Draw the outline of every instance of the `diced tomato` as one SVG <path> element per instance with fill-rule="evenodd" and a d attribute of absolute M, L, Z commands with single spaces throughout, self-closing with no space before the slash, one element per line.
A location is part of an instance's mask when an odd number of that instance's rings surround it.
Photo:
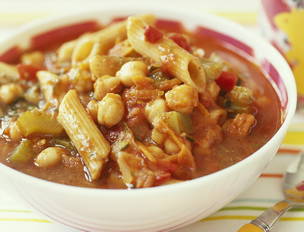
<path fill-rule="evenodd" d="M 230 72 L 225 72 L 225 71 L 220 74 L 220 75 L 216 80 L 216 82 L 220 87 L 223 90 L 227 91 L 231 91 L 233 89 L 237 82 L 237 77 L 234 73 Z"/>
<path fill-rule="evenodd" d="M 36 35 L 31 38 L 31 47 L 30 47 L 32 50 L 43 49 L 49 48 L 50 46 L 58 43 L 62 43 L 76 38 L 81 35 L 87 32 L 92 32 L 97 30 L 101 27 L 98 23 L 97 21 L 89 21 L 85 22 L 59 27 L 43 33 Z"/>
<path fill-rule="evenodd" d="M 177 44 L 184 49 L 188 51 L 191 51 L 191 48 L 188 42 L 185 37 L 179 34 L 173 34 L 175 35 L 171 35 L 169 38 L 175 42 Z"/>
<path fill-rule="evenodd" d="M 5 52 L 0 55 L 0 62 L 13 63 L 17 61 L 22 52 L 22 50 L 17 46 L 15 46 L 9 49 Z"/>
<path fill-rule="evenodd" d="M 145 30 L 145 33 L 144 33 L 146 41 L 150 42 L 151 43 L 155 43 L 162 39 L 163 35 L 164 34 L 155 28 L 156 27 L 151 26 L 147 26 Z"/>
<path fill-rule="evenodd" d="M 20 64 L 18 64 L 17 67 L 21 79 L 29 81 L 37 81 L 36 73 L 41 70 L 43 69 L 32 65 Z"/>
<path fill-rule="evenodd" d="M 184 28 L 181 22 L 173 20 L 162 19 L 158 19 L 155 24 L 155 25 L 158 29 L 170 32 L 181 33 L 182 33 Z"/>

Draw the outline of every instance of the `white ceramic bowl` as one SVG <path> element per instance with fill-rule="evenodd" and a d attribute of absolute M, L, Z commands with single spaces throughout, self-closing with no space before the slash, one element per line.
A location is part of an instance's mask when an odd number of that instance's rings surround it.
<path fill-rule="evenodd" d="M 245 30 L 239 25 L 217 17 L 192 10 L 182 9 L 178 10 L 166 7 L 159 9 L 149 6 L 131 6 L 125 5 L 124 7 L 110 6 L 104 6 L 99 10 L 59 17 L 26 26 L 0 43 L 0 53 L 17 44 L 27 46 L 30 37 L 36 34 L 63 25 L 90 19 L 95 19 L 103 21 L 108 20 L 114 16 L 129 15 L 139 13 L 152 13 L 164 18 L 177 19 L 181 21 L 188 27 L 200 25 L 221 33 L 222 37 L 229 43 L 232 37 L 240 41 L 242 46 L 254 56 L 255 60 L 262 66 L 265 72 L 267 72 L 281 99 L 284 112 L 284 123 L 272 139 L 255 153 L 237 164 L 213 174 L 182 183 L 166 186 L 152 188 L 131 190 L 115 190 L 93 189 L 61 185 L 32 177 L 16 171 L 1 164 L 0 169 L 1 173 L 7 175 L 8 179 L 30 204 L 40 211 L 56 221 L 87 231 L 146 231 L 144 232 L 170 230 L 184 226 L 207 216 L 219 209 L 232 200 L 255 181 L 276 153 L 283 138 L 296 107 L 296 89 L 292 73 L 287 64 L 280 54 L 266 42 L 257 36 Z"/>

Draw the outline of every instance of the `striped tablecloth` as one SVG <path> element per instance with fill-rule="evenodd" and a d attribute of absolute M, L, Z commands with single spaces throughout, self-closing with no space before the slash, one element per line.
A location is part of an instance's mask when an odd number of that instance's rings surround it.
<path fill-rule="evenodd" d="M 177 232 L 231 232 L 235 231 L 243 224 L 256 217 L 264 210 L 277 201 L 283 198 L 281 191 L 281 187 L 283 174 L 287 167 L 298 155 L 300 150 L 304 148 L 304 115 L 297 114 L 294 119 L 289 131 L 279 152 L 269 166 L 254 185 L 232 202 L 213 215 L 194 224 L 176 231 Z M 53 222 L 45 216 L 39 213 L 24 203 L 14 191 L 10 190 L 9 185 L 0 176 L 0 232 L 30 232 L 34 231 L 45 232 L 80 232 L 76 230 Z M 48 16 L 50 12 L 33 11 L 35 12 L 0 13 L 0 36 L 4 34 L 29 21 L 43 17 Z M 302 209 L 294 209 L 287 213 L 277 225 L 274 231 L 279 232 L 299 232 L 304 230 L 304 208 Z M 257 30 L 256 24 L 257 16 L 257 12 L 237 12 L 225 11 L 223 12 L 215 12 L 219 15 L 236 21 L 243 24 L 253 30 Z"/>

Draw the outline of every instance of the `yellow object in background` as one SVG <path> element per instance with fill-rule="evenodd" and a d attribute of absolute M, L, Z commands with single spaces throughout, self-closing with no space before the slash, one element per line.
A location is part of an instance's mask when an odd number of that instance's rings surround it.
<path fill-rule="evenodd" d="M 252 224 L 245 224 L 245 225 L 241 227 L 238 231 L 239 232 L 264 232 L 264 230 L 257 226 Z"/>
<path fill-rule="evenodd" d="M 304 17 L 304 9 L 293 9 L 292 11 L 288 12 L 281 13 L 275 16 L 274 21 L 278 28 L 280 28 L 287 35 L 290 46 L 290 50 L 286 54 L 287 59 L 291 62 L 296 80 L 298 91 L 300 95 L 304 95 L 304 33 L 303 29 Z"/>

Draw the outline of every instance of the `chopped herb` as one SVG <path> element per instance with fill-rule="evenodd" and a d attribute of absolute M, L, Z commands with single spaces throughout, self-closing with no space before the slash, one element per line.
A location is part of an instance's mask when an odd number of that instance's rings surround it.
<path fill-rule="evenodd" d="M 232 106 L 232 102 L 229 100 L 225 99 L 224 102 L 224 107 L 226 108 L 230 108 Z"/>

